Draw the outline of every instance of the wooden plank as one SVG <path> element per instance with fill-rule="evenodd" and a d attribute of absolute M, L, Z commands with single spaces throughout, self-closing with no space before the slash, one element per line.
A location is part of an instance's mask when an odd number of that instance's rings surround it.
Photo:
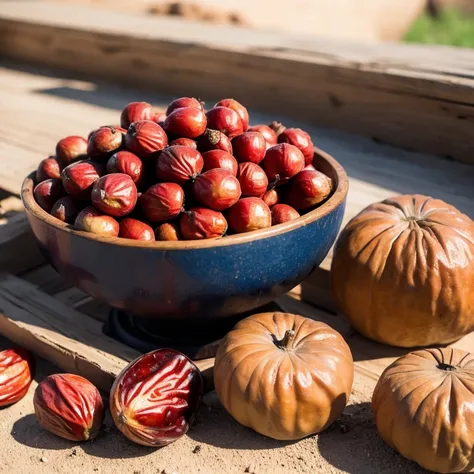
<path fill-rule="evenodd" d="M 5 3 L 0 14 L 0 33 L 7 56 L 132 85 L 174 94 L 191 94 L 204 97 L 233 95 L 247 104 L 266 112 L 277 113 L 369 136 L 385 142 L 473 163 L 474 136 L 471 132 L 474 113 L 474 52 L 455 48 L 380 44 L 365 44 L 246 30 L 222 25 L 205 25 L 175 19 L 126 14 L 74 5 L 27 1 Z"/>

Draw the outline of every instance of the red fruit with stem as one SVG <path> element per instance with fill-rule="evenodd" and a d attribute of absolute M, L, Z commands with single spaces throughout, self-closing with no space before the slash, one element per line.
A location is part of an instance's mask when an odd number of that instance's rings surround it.
<path fill-rule="evenodd" d="M 127 129 L 134 122 L 146 120 L 153 120 L 154 118 L 155 112 L 150 104 L 146 102 L 131 102 L 122 110 L 120 119 L 121 127 Z"/>
<path fill-rule="evenodd" d="M 113 237 L 117 237 L 119 233 L 119 223 L 112 217 L 102 213 L 93 206 L 88 206 L 79 213 L 75 219 L 74 226 L 81 230 L 102 236 Z"/>
<path fill-rule="evenodd" d="M 258 132 L 249 131 L 237 136 L 232 140 L 233 153 L 239 163 L 247 162 L 251 162 L 258 164 L 264 159 L 267 148 L 267 144 L 263 135 Z"/>
<path fill-rule="evenodd" d="M 266 173 L 259 165 L 249 162 L 239 164 L 237 178 L 238 178 L 243 196 L 248 196 L 259 197 L 267 190 L 268 184 L 268 179 Z"/>
<path fill-rule="evenodd" d="M 242 122 L 243 133 L 248 129 L 249 123 L 249 115 L 247 110 L 242 104 L 235 100 L 231 98 L 226 98 L 228 99 L 223 99 L 216 103 L 214 107 L 218 107 L 220 106 L 229 108 L 235 111 L 239 116 Z"/>
<path fill-rule="evenodd" d="M 276 225 L 293 220 L 301 216 L 293 207 L 286 204 L 275 204 L 271 209 L 272 221 L 272 225 Z"/>
<path fill-rule="evenodd" d="M 132 123 L 129 128 L 125 137 L 125 147 L 130 151 L 134 153 L 144 160 L 158 155 L 160 151 L 164 149 L 168 144 L 168 138 L 162 127 L 155 122 L 149 120 L 145 120 Z"/>
<path fill-rule="evenodd" d="M 178 222 L 166 222 L 159 225 L 155 230 L 155 237 L 156 241 L 178 241 L 183 239 L 180 233 L 180 228 Z"/>
<path fill-rule="evenodd" d="M 184 355 L 172 349 L 158 349 L 140 357 L 128 365 L 117 377 L 112 387 L 110 395 L 110 412 L 117 427 L 127 438 L 141 445 L 155 447 L 167 445 L 183 436 L 187 432 L 194 421 L 203 397 L 203 379 L 199 370 L 193 362 Z"/>
<path fill-rule="evenodd" d="M 56 158 L 51 156 L 50 157 L 43 159 L 40 163 L 37 169 L 36 174 L 36 179 L 38 183 L 47 179 L 60 179 L 61 168 Z"/>
<path fill-rule="evenodd" d="M 236 159 L 229 153 L 223 150 L 216 150 L 218 149 L 208 151 L 202 154 L 204 160 L 204 164 L 203 171 L 207 171 L 211 169 L 220 168 L 228 170 L 235 176 L 237 175 L 238 167 L 238 163 Z"/>
<path fill-rule="evenodd" d="M 229 226 L 235 233 L 243 233 L 262 229 L 270 227 L 272 223 L 272 219 L 271 212 L 268 206 L 264 203 L 262 199 L 255 197 L 248 197 L 241 199 L 233 206 L 229 210 L 227 214 L 227 218 Z"/>
<path fill-rule="evenodd" d="M 271 208 L 280 202 L 280 200 L 279 191 L 274 188 L 267 191 L 259 197 Z"/>
<path fill-rule="evenodd" d="M 241 118 L 235 111 L 227 107 L 218 106 L 209 110 L 206 115 L 208 128 L 220 131 L 231 139 L 236 136 L 241 134 L 244 130 Z"/>
<path fill-rule="evenodd" d="M 277 136 L 274 130 L 267 125 L 261 124 L 260 124 L 249 127 L 248 131 L 252 131 L 257 132 L 263 135 L 267 143 L 267 147 L 269 147 L 273 146 L 277 144 Z"/>
<path fill-rule="evenodd" d="M 23 398 L 26 394 L 30 386 L 32 378 L 31 362 L 31 357 L 29 353 L 23 349 L 20 348 L 16 349 L 9 349 L 0 351 L 0 407 L 4 407 L 15 403 Z"/>
<path fill-rule="evenodd" d="M 147 241 L 155 241 L 155 235 L 153 229 L 147 224 L 139 220 L 132 218 L 126 217 L 120 221 L 119 226 L 119 237 L 124 238 L 136 240 Z"/>
<path fill-rule="evenodd" d="M 222 237 L 226 233 L 228 225 L 226 220 L 222 213 L 211 209 L 205 208 L 197 207 L 189 210 L 181 214 L 180 219 L 180 229 L 185 240 L 192 240 L 216 238 Z"/>
<path fill-rule="evenodd" d="M 297 174 L 302 171 L 305 165 L 305 160 L 301 151 L 293 145 L 283 143 L 273 146 L 267 150 L 263 164 L 266 173 L 270 182 L 279 185 L 284 183 Z"/>
<path fill-rule="evenodd" d="M 312 164 L 314 157 L 314 146 L 311 139 L 310 135 L 306 132 L 299 128 L 286 128 L 282 133 L 278 135 L 278 143 L 288 143 L 295 146 L 302 152 L 305 159 L 305 166 Z"/>
<path fill-rule="evenodd" d="M 216 168 L 199 175 L 193 183 L 192 189 L 194 196 L 198 202 L 205 206 L 215 210 L 220 211 L 227 209 L 237 202 L 241 195 L 241 190 L 239 182 L 235 176 L 229 171 L 224 169 Z"/>
<path fill-rule="evenodd" d="M 104 172 L 104 167 L 102 165 L 90 160 L 86 160 L 73 163 L 62 170 L 61 177 L 64 188 L 70 195 L 78 199 L 90 199 L 90 194 L 94 184 Z"/>
<path fill-rule="evenodd" d="M 206 115 L 202 109 L 192 107 L 176 108 L 171 114 L 167 116 L 164 122 L 164 130 L 169 134 L 177 137 L 194 139 L 200 137 L 205 132 L 207 125 L 207 120 Z"/>
<path fill-rule="evenodd" d="M 212 150 L 222 150 L 232 154 L 233 152 L 231 141 L 225 134 L 218 130 L 213 130 L 208 128 L 200 139 L 198 143 L 198 150 L 202 153 Z"/>
<path fill-rule="evenodd" d="M 202 156 L 196 149 L 185 146 L 176 145 L 176 146 L 167 147 L 161 154 L 157 161 L 156 170 L 157 178 L 163 181 L 183 184 L 191 180 L 194 180 L 203 169 L 204 161 Z"/>
<path fill-rule="evenodd" d="M 179 108 L 188 108 L 186 107 L 196 108 L 200 110 L 204 110 L 203 103 L 199 100 L 195 98 L 189 97 L 181 97 L 171 102 L 166 110 L 166 116 L 170 115 L 173 111 Z"/>
<path fill-rule="evenodd" d="M 170 143 L 170 146 L 174 146 L 178 145 L 191 147 L 192 148 L 197 149 L 197 142 L 194 140 L 187 138 L 177 138 Z"/>
<path fill-rule="evenodd" d="M 103 126 L 93 132 L 90 136 L 87 148 L 87 155 L 91 158 L 100 160 L 107 159 L 122 147 L 124 135 L 120 129 L 112 126 Z"/>
<path fill-rule="evenodd" d="M 80 211 L 84 208 L 85 204 L 81 201 L 76 200 L 71 196 L 64 196 L 57 200 L 54 204 L 50 212 L 51 215 L 55 217 L 61 221 L 69 224 L 73 224 L 76 218 Z"/>
<path fill-rule="evenodd" d="M 290 182 L 288 192 L 286 198 L 288 204 L 298 210 L 306 210 L 322 202 L 329 197 L 332 190 L 332 182 L 330 178 L 319 171 L 305 170 L 296 175 Z"/>
<path fill-rule="evenodd" d="M 35 200 L 42 209 L 49 213 L 57 200 L 67 194 L 60 179 L 48 179 L 43 181 L 36 185 L 33 192 Z"/>
<path fill-rule="evenodd" d="M 65 166 L 75 161 L 81 160 L 87 158 L 88 150 L 88 143 L 86 139 L 80 136 L 69 136 L 62 139 L 57 143 L 56 148 L 56 158 Z"/>
<path fill-rule="evenodd" d="M 107 168 L 107 173 L 121 173 L 126 174 L 131 177 L 132 181 L 136 184 L 140 183 L 143 177 L 144 169 L 141 159 L 133 153 L 126 151 L 119 151 L 110 157 L 107 163 L 106 170 Z"/>
<path fill-rule="evenodd" d="M 129 175 L 122 173 L 114 173 L 103 176 L 94 183 L 91 194 L 91 200 L 93 205 L 99 210 L 109 215 L 116 217 L 121 217 L 130 213 L 135 207 L 137 200 L 137 189 L 132 179 Z"/>
<path fill-rule="evenodd" d="M 184 196 L 184 192 L 181 186 L 175 183 L 159 183 L 152 186 L 144 193 L 140 196 L 140 206 L 147 220 L 151 222 L 161 222 L 169 220 L 179 215 L 183 211 Z"/>

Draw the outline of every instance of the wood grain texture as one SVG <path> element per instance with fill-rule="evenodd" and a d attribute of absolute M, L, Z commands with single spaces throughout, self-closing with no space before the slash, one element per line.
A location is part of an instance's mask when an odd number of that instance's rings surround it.
<path fill-rule="evenodd" d="M 11 57 L 106 79 L 119 83 L 152 89 L 164 93 L 194 95 L 203 97 L 231 95 L 255 108 L 373 137 L 380 141 L 473 163 L 474 136 L 471 132 L 474 119 L 474 52 L 446 47 L 430 47 L 389 44 L 358 44 L 334 40 L 292 36 L 241 29 L 222 25 L 206 25 L 167 18 L 156 18 L 143 15 L 130 15 L 78 6 L 30 2 L 6 2 L 0 12 L 0 28 L 5 54 Z"/>

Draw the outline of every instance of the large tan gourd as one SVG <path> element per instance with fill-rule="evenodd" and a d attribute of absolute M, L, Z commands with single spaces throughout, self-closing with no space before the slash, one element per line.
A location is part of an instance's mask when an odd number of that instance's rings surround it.
<path fill-rule="evenodd" d="M 336 244 L 331 271 L 331 284 L 336 302 L 356 330 L 374 340 L 395 346 L 411 347 L 450 343 L 460 338 L 474 329 L 474 221 L 443 201 L 420 195 L 406 195 L 396 197 L 371 205 L 351 220 L 341 234 Z"/>

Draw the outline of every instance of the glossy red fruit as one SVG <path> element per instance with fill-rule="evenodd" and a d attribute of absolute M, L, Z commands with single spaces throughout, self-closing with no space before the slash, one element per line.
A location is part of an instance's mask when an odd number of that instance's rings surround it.
<path fill-rule="evenodd" d="M 218 130 L 213 130 L 208 128 L 199 140 L 198 145 L 198 150 L 202 153 L 212 150 L 222 150 L 232 154 L 233 151 L 231 141 L 225 134 Z"/>
<path fill-rule="evenodd" d="M 121 217 L 130 213 L 135 207 L 137 200 L 137 189 L 133 181 L 129 175 L 121 173 L 108 174 L 100 178 L 95 182 L 91 192 L 91 200 L 93 205 L 102 212 L 115 217 Z"/>
<path fill-rule="evenodd" d="M 103 173 L 104 170 L 102 165 L 90 160 L 83 160 L 85 161 L 75 162 L 63 169 L 61 177 L 64 188 L 70 195 L 78 199 L 90 199 L 90 194 L 93 186 Z"/>
<path fill-rule="evenodd" d="M 163 128 L 163 125 L 166 118 L 166 114 L 164 111 L 160 110 L 156 111 L 155 111 L 154 115 L 152 120 L 158 124 Z"/>
<path fill-rule="evenodd" d="M 117 237 L 119 233 L 119 223 L 112 217 L 102 213 L 92 206 L 88 206 L 79 213 L 75 219 L 74 226 L 81 230 L 102 236 L 113 237 Z"/>
<path fill-rule="evenodd" d="M 259 197 L 267 190 L 268 184 L 268 179 L 266 173 L 259 165 L 249 162 L 239 164 L 237 178 L 238 178 L 243 196 L 248 196 Z"/>
<path fill-rule="evenodd" d="M 243 233 L 253 231 L 270 227 L 272 223 L 272 219 L 271 212 L 268 206 L 264 203 L 262 199 L 255 197 L 248 197 L 239 200 L 236 204 L 229 209 L 227 216 L 229 226 L 235 233 Z"/>
<path fill-rule="evenodd" d="M 189 97 L 181 97 L 171 102 L 166 110 L 166 115 L 170 115 L 173 111 L 179 108 L 188 108 L 186 107 L 196 108 L 200 110 L 204 110 L 203 103 L 199 100 L 195 98 Z"/>
<path fill-rule="evenodd" d="M 247 110 L 242 104 L 235 100 L 231 98 L 226 98 L 228 99 L 223 99 L 216 103 L 214 107 L 218 107 L 220 106 L 229 108 L 235 111 L 239 116 L 242 122 L 243 132 L 247 131 L 249 124 L 249 115 Z"/>
<path fill-rule="evenodd" d="M 293 145 L 284 143 L 273 146 L 267 150 L 263 164 L 266 173 L 270 182 L 275 183 L 279 185 L 284 183 L 297 174 L 302 171 L 305 165 L 305 160 L 301 151 Z"/>
<path fill-rule="evenodd" d="M 33 401 L 35 413 L 41 426 L 48 431 L 63 438 L 74 441 L 80 441 L 91 440 L 98 435 L 103 424 L 105 413 L 103 402 L 99 391 L 92 383 L 80 376 L 73 374 L 54 374 L 49 376 L 40 383 L 36 389 Z"/>
<path fill-rule="evenodd" d="M 56 158 L 65 166 L 75 161 L 81 160 L 87 158 L 88 147 L 88 143 L 86 139 L 80 136 L 69 136 L 62 139 L 57 143 L 56 148 Z"/>
<path fill-rule="evenodd" d="M 272 219 L 272 225 L 276 225 L 293 220 L 301 216 L 293 207 L 286 204 L 277 204 L 272 207 L 271 211 Z"/>
<path fill-rule="evenodd" d="M 237 175 L 238 167 L 238 163 L 236 159 L 229 153 L 223 150 L 211 150 L 203 153 L 204 164 L 203 171 L 207 171 L 211 169 L 220 168 L 228 170 L 235 176 Z"/>
<path fill-rule="evenodd" d="M 155 237 L 156 241 L 177 241 L 182 240 L 182 236 L 181 236 L 178 222 L 166 222 L 159 225 L 155 230 Z"/>
<path fill-rule="evenodd" d="M 197 207 L 189 210 L 181 214 L 180 219 L 180 229 L 185 240 L 192 240 L 216 238 L 222 237 L 226 233 L 228 225 L 226 220 L 222 213 L 211 209 L 205 208 Z"/>
<path fill-rule="evenodd" d="M 308 165 L 307 164 L 303 170 L 305 171 L 307 170 L 316 171 L 316 168 L 311 164 Z"/>
<path fill-rule="evenodd" d="M 147 220 L 151 222 L 161 222 L 169 220 L 175 217 L 181 213 L 183 209 L 184 197 L 184 192 L 181 186 L 175 183 L 159 183 L 150 187 L 140 198 L 140 205 Z"/>
<path fill-rule="evenodd" d="M 310 135 L 306 132 L 299 128 L 286 128 L 282 133 L 278 135 L 278 143 L 288 143 L 295 146 L 302 152 L 305 159 L 305 165 L 309 165 L 312 164 L 314 157 L 314 146 L 311 139 Z"/>
<path fill-rule="evenodd" d="M 273 129 L 267 125 L 261 124 L 260 124 L 253 126 L 249 127 L 248 131 L 252 131 L 257 132 L 263 135 L 267 143 L 268 147 L 269 147 L 273 146 L 277 144 L 277 136 Z"/>
<path fill-rule="evenodd" d="M 36 185 L 33 192 L 35 200 L 42 209 L 49 213 L 57 200 L 66 194 L 65 190 L 62 183 L 60 179 L 48 179 L 43 181 Z"/>
<path fill-rule="evenodd" d="M 87 151 L 88 156 L 93 159 L 107 159 L 121 148 L 123 143 L 124 135 L 120 129 L 112 126 L 103 126 L 96 130 L 91 134 L 88 142 Z"/>
<path fill-rule="evenodd" d="M 140 158 L 147 159 L 155 156 L 168 145 L 168 138 L 162 127 L 153 121 L 145 120 L 132 123 L 129 128 L 125 137 L 125 148 L 139 156 Z"/>
<path fill-rule="evenodd" d="M 267 148 L 267 144 L 263 135 L 258 132 L 248 131 L 232 139 L 233 153 L 238 162 L 251 162 L 258 164 L 264 159 Z"/>
<path fill-rule="evenodd" d="M 205 206 L 215 210 L 221 211 L 228 208 L 237 202 L 241 195 L 241 190 L 239 181 L 234 177 L 230 171 L 218 168 L 219 169 L 212 169 L 198 176 L 194 182 L 192 187 L 193 193 L 198 202 Z"/>
<path fill-rule="evenodd" d="M 156 447 L 167 445 L 185 435 L 193 423 L 202 400 L 203 392 L 203 381 L 201 373 L 194 363 L 184 355 L 172 349 L 158 349 L 140 357 L 127 366 L 117 377 L 112 387 L 110 395 L 110 411 L 117 428 L 129 439 L 141 445 Z"/>
<path fill-rule="evenodd" d="M 157 177 L 162 181 L 183 184 L 191 180 L 194 180 L 203 169 L 204 161 L 202 156 L 195 148 L 177 145 L 168 147 L 163 151 L 157 161 L 156 170 Z"/>
<path fill-rule="evenodd" d="M 170 146 L 174 146 L 178 145 L 191 147 L 192 148 L 197 149 L 197 142 L 194 140 L 187 138 L 180 138 L 173 140 L 170 144 Z"/>
<path fill-rule="evenodd" d="M 43 159 L 40 163 L 37 169 L 36 174 L 36 179 L 38 183 L 47 179 L 60 179 L 61 168 L 58 162 L 55 157 L 50 156 L 50 157 Z"/>
<path fill-rule="evenodd" d="M 273 130 L 278 138 L 278 137 L 286 128 L 281 122 L 273 121 L 269 124 L 269 128 Z"/>
<path fill-rule="evenodd" d="M 164 123 L 164 128 L 167 133 L 178 137 L 194 139 L 200 137 L 205 132 L 207 125 L 207 119 L 203 110 L 198 108 L 190 107 L 185 107 L 183 108 L 178 108 L 172 111 L 170 115 L 168 115 Z"/>
<path fill-rule="evenodd" d="M 241 118 L 235 111 L 227 107 L 215 107 L 209 110 L 206 115 L 208 128 L 220 131 L 231 139 L 236 136 L 241 134 L 244 130 Z"/>
<path fill-rule="evenodd" d="M 127 217 L 120 221 L 119 237 L 124 238 L 145 241 L 155 241 L 155 235 L 153 229 L 147 224 L 139 220 L 132 218 Z"/>
<path fill-rule="evenodd" d="M 155 112 L 150 104 L 146 102 L 131 102 L 122 110 L 120 119 L 121 127 L 127 130 L 131 124 L 131 123 L 139 121 L 148 120 L 153 120 L 154 118 Z"/>
<path fill-rule="evenodd" d="M 324 174 L 318 171 L 305 170 L 296 175 L 290 182 L 289 189 L 286 197 L 288 204 L 298 210 L 306 210 L 322 202 L 330 195 L 332 188 L 332 180 Z"/>
<path fill-rule="evenodd" d="M 278 190 L 274 188 L 267 191 L 259 197 L 270 207 L 270 208 L 279 203 L 280 201 L 279 191 Z"/>
<path fill-rule="evenodd" d="M 31 383 L 32 377 L 30 362 L 31 358 L 28 352 L 19 348 L 17 349 L 9 349 L 0 351 L 0 407 L 8 406 L 15 403 L 24 397 L 28 390 Z"/>
<path fill-rule="evenodd" d="M 56 201 L 51 210 L 50 214 L 63 222 L 70 224 L 73 224 L 76 218 L 79 213 L 84 207 L 84 203 L 75 199 L 71 196 L 64 196 Z"/>
<path fill-rule="evenodd" d="M 107 163 L 106 170 L 107 168 L 107 173 L 124 173 L 131 177 L 132 181 L 136 184 L 142 181 L 144 171 L 143 164 L 139 157 L 132 153 L 127 151 L 119 151 L 110 157 Z"/>

